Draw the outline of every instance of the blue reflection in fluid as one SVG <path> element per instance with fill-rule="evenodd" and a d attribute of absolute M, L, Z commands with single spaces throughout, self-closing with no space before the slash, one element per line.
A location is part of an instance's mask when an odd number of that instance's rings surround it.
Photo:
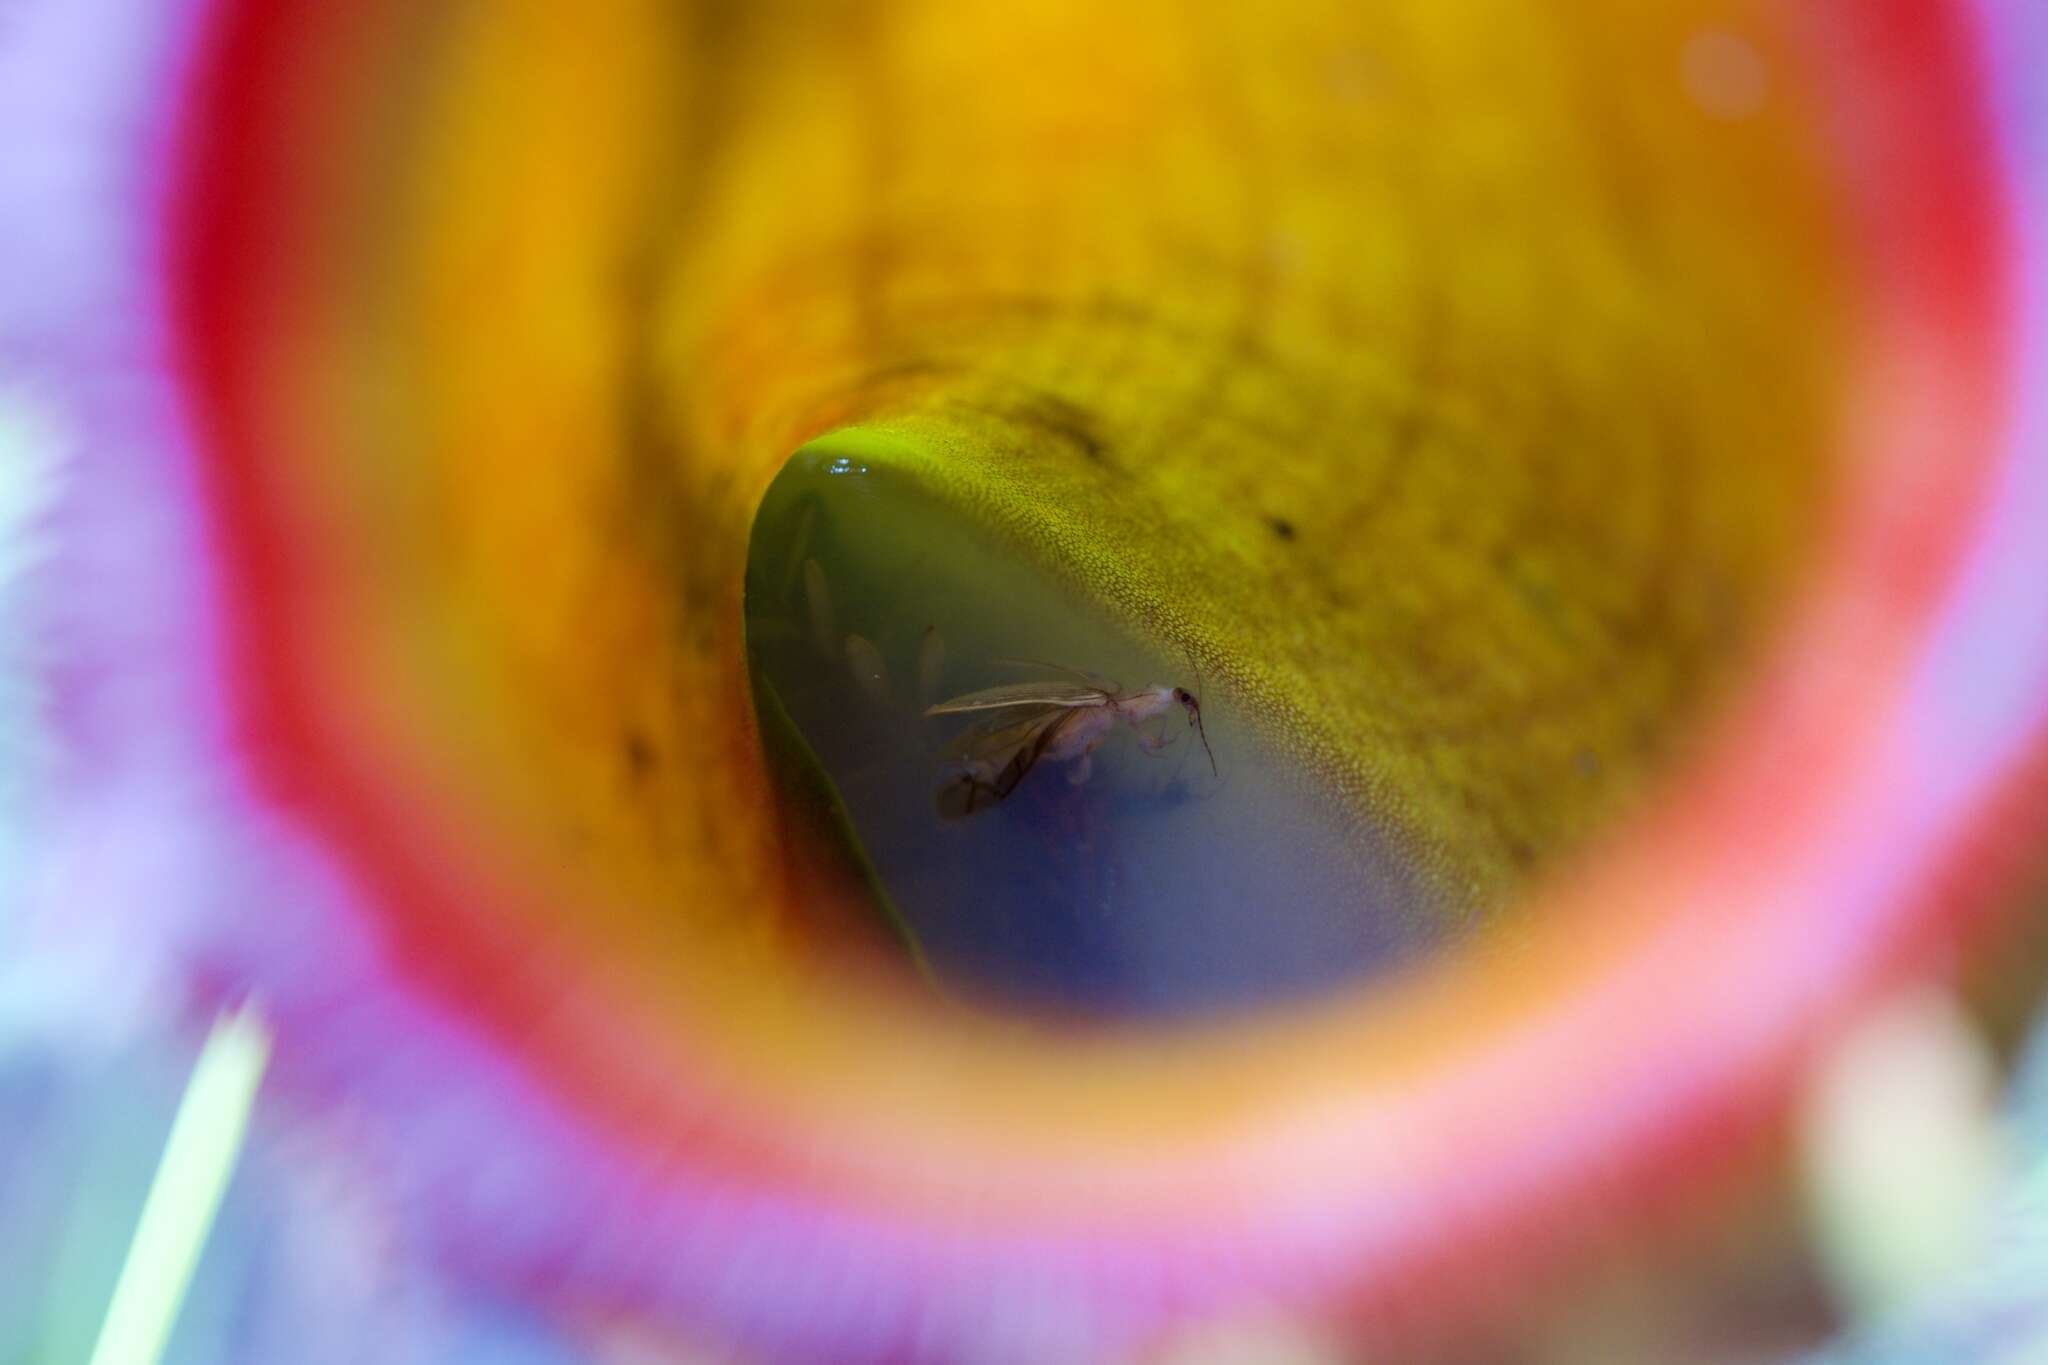
<path fill-rule="evenodd" d="M 831 781 L 895 912 L 949 992 L 1088 1013 L 1178 1015 L 1298 995 L 1401 963 L 1441 936 L 1444 916 L 1369 825 L 1257 739 L 1250 719 L 1184 662 L 1144 648 L 1089 605 L 925 492 L 867 446 L 835 450 L 829 441 L 797 455 L 770 489 L 756 523 L 748 580 L 748 635 L 757 688 L 771 690 Z M 1129 691 L 1163 683 L 1198 692 L 1217 767 L 1215 773 L 1178 707 L 1144 728 L 1170 744 L 1153 753 L 1119 720 L 1078 783 L 1064 763 L 1040 761 L 1004 800 L 965 818 L 942 819 L 934 797 L 960 770 L 945 743 L 984 716 L 927 716 L 930 703 L 998 684 L 1063 677 L 1020 660 L 1095 671 Z"/>

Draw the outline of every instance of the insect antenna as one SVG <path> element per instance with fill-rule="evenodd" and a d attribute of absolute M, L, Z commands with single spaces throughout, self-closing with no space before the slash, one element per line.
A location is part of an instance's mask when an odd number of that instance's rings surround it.
<path fill-rule="evenodd" d="M 1192 705 L 1187 708 L 1192 725 L 1197 731 L 1203 747 L 1212 767 L 1212 776 L 1220 776 L 1212 750 L 1206 737 L 1206 731 L 1202 721 L 1198 693 L 1192 700 Z M 1195 658 L 1190 647 L 1186 652 L 1191 666 L 1196 675 L 1198 688 L 1205 691 L 1206 685 L 1199 663 Z"/>
<path fill-rule="evenodd" d="M 1184 771 L 1189 751 L 1181 750 L 1172 774 L 1161 788 L 1162 792 L 1170 790 L 1179 782 Z M 1170 717 L 1162 716 L 1162 736 L 1169 731 Z M 1165 741 L 1162 745 L 1176 743 L 1178 739 Z"/>
<path fill-rule="evenodd" d="M 1217 767 L 1212 749 L 1207 741 L 1205 728 L 1202 721 L 1198 699 L 1190 711 L 1190 720 L 1197 732 L 1212 768 L 1212 776 L 1220 776 L 1220 771 Z"/>

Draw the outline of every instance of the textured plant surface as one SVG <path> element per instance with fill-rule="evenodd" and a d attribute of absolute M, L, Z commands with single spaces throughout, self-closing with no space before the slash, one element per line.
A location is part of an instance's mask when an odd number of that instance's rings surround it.
<path fill-rule="evenodd" d="M 1114 1359 L 1248 1339 L 1407 1357 L 1478 1349 L 1525 1359 L 1779 1353 L 1862 1312 L 1839 1358 L 1994 1358 L 2040 1336 L 2039 1059 L 2016 1050 L 2041 934 L 2013 904 L 2040 831 L 2048 582 L 2039 23 L 2017 5 L 1106 6 L 505 4 L 92 4 L 27 5 L 1 22 L 0 537 L 1 1253 L 31 1359 L 83 1355 L 196 1042 L 220 1008 L 252 1000 L 273 1041 L 253 1138 L 171 1348 L 174 1359 L 696 1358 L 976 1361 Z M 1191 1025 L 1083 1030 L 962 1010 L 829 951 L 839 886 L 777 813 L 744 668 L 740 594 L 754 508 L 789 452 L 824 435 L 856 444 L 1226 694 L 1289 772 L 1398 848 L 1458 932 L 1422 969 L 1282 1010 Z M 1952 1173 L 1955 1253 L 1940 1265 L 1882 1256 L 1887 1171 Z M 1855 1079 L 1917 1067 L 1925 1130 L 1891 1122 Z M 1851 1152 L 1827 1135 L 1900 1133 Z"/>

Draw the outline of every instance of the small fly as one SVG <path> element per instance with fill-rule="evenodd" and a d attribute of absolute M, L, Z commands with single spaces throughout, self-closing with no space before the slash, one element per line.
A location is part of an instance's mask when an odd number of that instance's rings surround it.
<path fill-rule="evenodd" d="M 1199 737 L 1215 773 L 1215 759 L 1207 741 L 1198 698 L 1185 687 L 1158 685 L 1126 693 L 1118 684 L 1094 674 L 1052 665 L 1036 665 L 1068 675 L 1068 680 L 1006 684 L 970 693 L 927 707 L 926 716 L 988 712 L 993 713 L 953 738 L 942 752 L 958 769 L 938 790 L 935 801 L 941 818 L 959 819 L 1005 800 L 1042 760 L 1068 763 L 1068 780 L 1076 786 L 1087 781 L 1092 771 L 1092 755 L 1121 719 L 1140 732 L 1139 743 L 1148 750 L 1164 747 L 1170 740 L 1141 731 L 1144 725 L 1179 705 Z"/>

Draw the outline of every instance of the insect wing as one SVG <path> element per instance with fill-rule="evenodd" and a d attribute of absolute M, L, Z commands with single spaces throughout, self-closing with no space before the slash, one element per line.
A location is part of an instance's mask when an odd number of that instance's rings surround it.
<path fill-rule="evenodd" d="M 1031 742 L 1045 726 L 1074 714 L 1071 708 L 1046 707 L 1022 717 L 1012 714 L 989 716 L 952 737 L 941 750 L 943 757 L 979 767 L 999 767 L 1011 752 Z"/>
<path fill-rule="evenodd" d="M 938 814 L 945 819 L 959 819 L 1005 800 L 1036 765 L 1077 711 L 1071 708 L 1050 708 L 1023 720 L 995 720 L 973 728 L 952 740 L 944 752 L 970 768 L 942 784 L 935 795 Z"/>
<path fill-rule="evenodd" d="M 1107 704 L 1113 696 L 1098 688 L 1071 683 L 1042 681 L 1001 685 L 965 694 L 928 707 L 925 713 L 930 716 L 1025 706 L 1052 708 L 1080 708 Z"/>

